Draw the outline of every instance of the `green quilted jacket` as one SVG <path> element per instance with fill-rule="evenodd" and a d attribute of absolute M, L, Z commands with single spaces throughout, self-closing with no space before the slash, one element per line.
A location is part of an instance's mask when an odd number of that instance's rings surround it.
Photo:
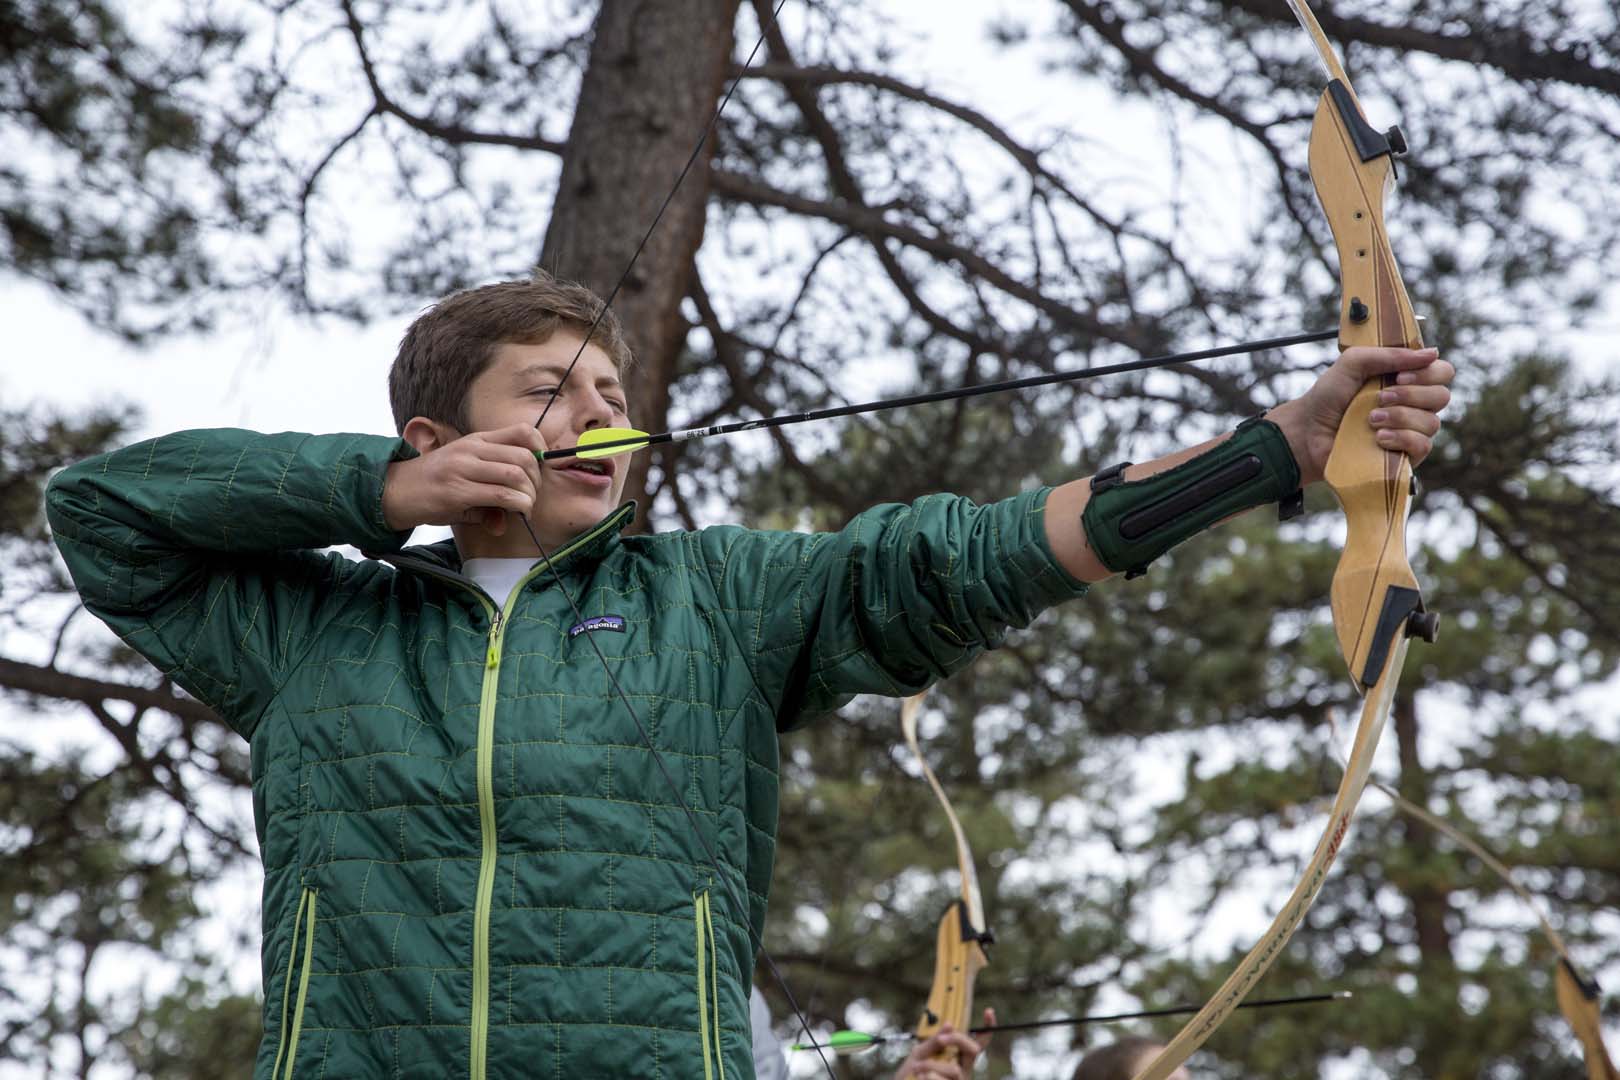
<path fill-rule="evenodd" d="M 48 491 L 49 522 L 86 606 L 165 674 L 214 709 L 250 743 L 255 817 L 264 870 L 262 953 L 265 1029 L 253 1076 L 273 1078 L 744 1078 L 752 1075 L 747 990 L 770 887 L 778 802 L 778 732 L 861 693 L 908 694 L 957 668 L 1050 605 L 1084 590 L 1055 563 L 1042 528 L 1044 490 L 983 507 L 950 495 L 872 509 L 835 534 L 762 532 L 733 527 L 622 538 L 635 506 L 626 505 L 553 556 L 586 619 L 578 620 L 542 563 L 507 597 L 489 597 L 461 573 L 453 542 L 407 549 L 381 516 L 386 465 L 415 453 L 394 437 L 205 431 L 180 432 L 86 461 L 58 474 Z M 591 642 L 606 654 L 720 866 L 721 881 L 631 717 L 613 693 Z M 371 555 L 360 562 L 320 548 L 351 544 Z"/>

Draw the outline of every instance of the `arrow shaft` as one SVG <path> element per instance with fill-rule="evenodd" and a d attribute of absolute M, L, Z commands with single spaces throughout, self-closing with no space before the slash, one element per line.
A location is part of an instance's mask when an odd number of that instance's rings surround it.
<path fill-rule="evenodd" d="M 1269 338 L 1082 369 L 1076 369 L 976 385 L 775 416 L 595 443 L 587 449 L 597 451 L 619 447 L 637 447 L 697 439 L 910 407 L 925 404 L 1076 381 L 1289 346 L 1331 340 L 1339 335 L 1336 329 Z M 545 451 L 544 459 L 562 458 L 577 455 L 579 447 Z"/>
<path fill-rule="evenodd" d="M 1103 1023 L 1195 1013 L 1201 1008 L 1202 1004 L 1187 1004 L 1159 1009 L 1113 1014 L 1063 1018 L 1049 1020 L 976 1027 L 968 1030 L 973 1034 L 1015 1030 L 1025 1030 L 1056 1026 L 1076 1026 L 1091 1023 Z M 1236 1007 L 1242 1009 L 1265 1008 L 1327 1002 L 1348 997 L 1348 992 L 1334 992 L 1281 998 L 1246 1001 Z"/>
<path fill-rule="evenodd" d="M 986 1025 L 967 1029 L 971 1035 L 1008 1031 L 1028 1030 L 1059 1026 L 1075 1026 L 1196 1013 L 1203 1007 L 1199 1004 L 1185 1004 L 1166 1008 L 1111 1014 L 1103 1014 L 1007 1024 Z M 1351 991 L 1336 991 L 1316 994 L 1247 1001 L 1238 1004 L 1237 1009 L 1251 1009 L 1321 1003 L 1351 998 Z M 864 1036 L 866 1041 L 858 1047 L 840 1047 L 822 1043 L 795 1044 L 791 1049 L 832 1049 L 836 1050 L 865 1049 L 888 1042 L 917 1040 L 918 1036 L 910 1033 Z"/>

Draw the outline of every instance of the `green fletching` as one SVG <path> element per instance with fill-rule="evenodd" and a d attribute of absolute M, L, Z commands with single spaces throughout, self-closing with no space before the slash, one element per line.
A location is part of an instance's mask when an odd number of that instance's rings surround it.
<path fill-rule="evenodd" d="M 881 1042 L 886 1041 L 883 1037 L 852 1030 L 841 1030 L 830 1034 L 824 1043 L 796 1043 L 789 1048 L 795 1051 L 819 1049 L 830 1050 L 836 1054 L 855 1054 L 871 1049 Z"/>

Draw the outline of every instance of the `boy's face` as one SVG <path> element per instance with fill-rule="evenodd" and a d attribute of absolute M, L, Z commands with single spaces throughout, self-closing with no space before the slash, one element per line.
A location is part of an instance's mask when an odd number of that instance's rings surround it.
<path fill-rule="evenodd" d="M 593 428 L 628 425 L 627 400 L 614 362 L 594 343 L 579 352 L 582 334 L 562 329 L 542 344 L 503 344 L 496 347 L 491 365 L 469 386 L 465 411 L 472 431 L 488 431 L 520 423 L 532 426 L 555 396 L 540 430 L 548 449 L 575 446 L 582 432 Z M 585 462 L 575 456 L 543 463 L 541 498 L 530 522 L 549 553 L 602 519 L 619 505 L 626 480 L 629 454 Z M 502 539 L 517 543 L 511 555 L 533 554 L 527 533 L 515 521 Z M 561 381 L 577 352 L 580 357 L 565 382 Z"/>

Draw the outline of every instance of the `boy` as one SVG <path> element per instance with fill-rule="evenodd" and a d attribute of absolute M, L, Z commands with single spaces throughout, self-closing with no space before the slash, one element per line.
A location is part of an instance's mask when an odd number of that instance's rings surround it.
<path fill-rule="evenodd" d="M 628 422 L 620 372 L 630 356 L 614 318 L 603 317 L 565 383 L 563 378 L 601 304 L 582 287 L 543 277 L 457 293 L 424 313 L 406 333 L 389 379 L 399 438 L 193 430 L 153 440 L 73 466 L 52 482 L 47 509 L 60 548 L 88 609 L 250 741 L 256 823 L 265 871 L 262 964 L 267 1004 L 255 1077 L 432 1078 L 749 1076 L 748 984 L 768 896 L 777 816 L 777 731 L 836 708 L 854 693 L 907 694 L 965 664 L 1003 633 L 1112 573 L 1086 543 L 1087 480 L 981 507 L 947 495 L 871 509 L 836 534 L 770 533 L 733 527 L 622 538 L 624 459 L 536 461 L 536 451 L 573 445 L 584 431 Z M 1404 371 L 1377 423 L 1383 446 L 1426 456 L 1452 372 L 1431 350 L 1347 351 L 1309 393 L 1235 436 L 1130 469 L 1119 491 L 1178 462 L 1241 452 L 1265 465 L 1252 501 L 1270 501 L 1318 477 L 1346 401 L 1369 375 Z M 448 523 L 454 540 L 406 550 L 411 529 Z M 362 563 L 314 550 L 341 543 L 370 553 Z M 620 700 L 595 652 L 602 651 L 631 706 Z M 521 513 L 550 558 L 539 562 Z"/>

